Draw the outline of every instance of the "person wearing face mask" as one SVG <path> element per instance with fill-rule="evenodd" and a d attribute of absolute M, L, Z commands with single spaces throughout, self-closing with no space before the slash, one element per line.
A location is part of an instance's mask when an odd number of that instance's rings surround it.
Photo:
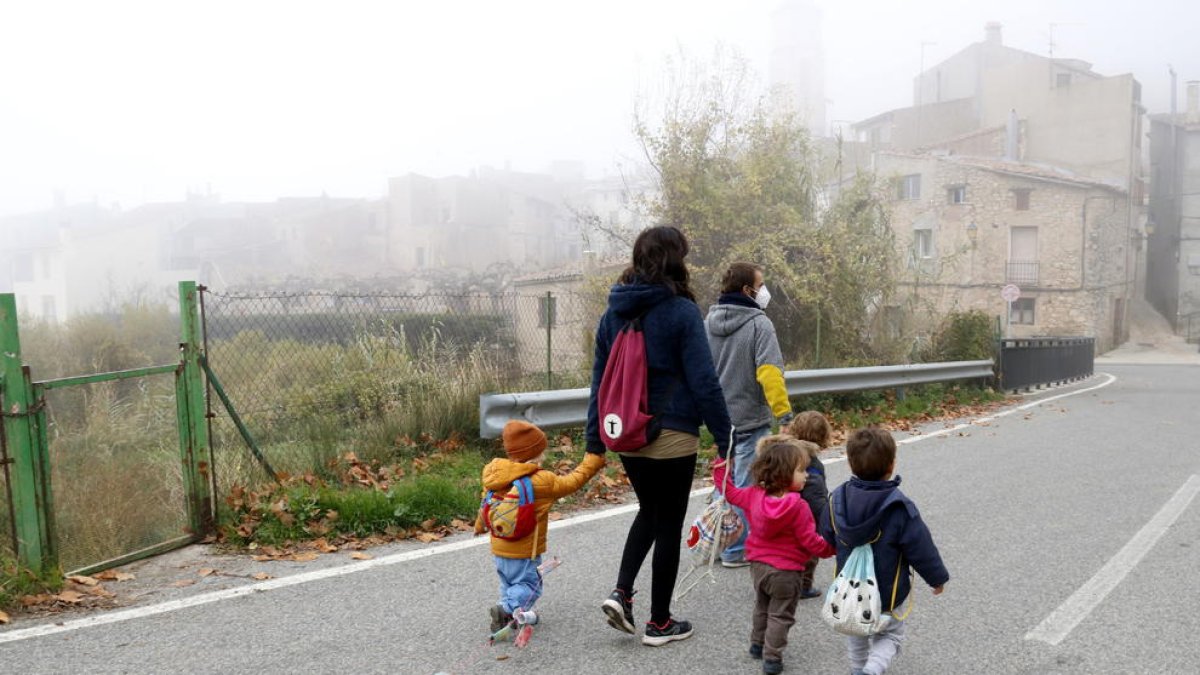
<path fill-rule="evenodd" d="M 753 482 L 750 470 L 758 441 L 770 434 L 773 422 L 787 423 L 793 415 L 783 376 L 784 364 L 774 325 L 764 312 L 771 298 L 760 265 L 736 261 L 725 271 L 718 303 L 710 307 L 705 323 L 708 340 L 732 424 L 736 428 L 730 452 L 734 455 L 734 486 L 745 488 Z M 750 532 L 747 522 L 741 537 L 722 553 L 722 565 L 729 568 L 746 567 L 745 541 Z"/>

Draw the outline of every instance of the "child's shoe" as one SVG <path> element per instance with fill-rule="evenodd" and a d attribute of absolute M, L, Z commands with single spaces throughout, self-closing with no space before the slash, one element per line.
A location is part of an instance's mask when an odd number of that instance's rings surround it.
<path fill-rule="evenodd" d="M 538 615 L 532 610 L 518 610 L 512 614 L 518 625 L 536 625 L 539 621 Z"/>
<path fill-rule="evenodd" d="M 752 659 L 759 660 L 763 659 L 763 645 L 754 643 L 752 643 L 749 648 L 749 654 Z"/>
<path fill-rule="evenodd" d="M 651 646 L 662 646 L 672 641 L 688 639 L 693 633 L 691 622 L 670 618 L 661 625 L 657 625 L 652 622 L 647 622 L 642 640 L 643 644 Z"/>
<path fill-rule="evenodd" d="M 768 659 L 763 661 L 763 666 L 762 670 L 765 675 L 777 675 L 783 671 L 783 664 L 782 660 L 774 660 Z"/>
<path fill-rule="evenodd" d="M 627 595 L 620 589 L 615 589 L 601 606 L 607 617 L 608 624 L 614 628 L 630 634 L 635 634 L 636 629 L 632 612 L 632 597 L 637 591 L 632 592 Z"/>
<path fill-rule="evenodd" d="M 819 597 L 822 595 L 821 591 L 811 587 L 806 589 L 801 589 L 800 593 L 799 595 L 800 599 L 809 599 Z"/>
<path fill-rule="evenodd" d="M 491 621 L 490 626 L 490 633 L 494 634 L 514 619 L 511 614 L 504 610 L 502 606 L 497 604 L 489 607 L 489 613 Z"/>

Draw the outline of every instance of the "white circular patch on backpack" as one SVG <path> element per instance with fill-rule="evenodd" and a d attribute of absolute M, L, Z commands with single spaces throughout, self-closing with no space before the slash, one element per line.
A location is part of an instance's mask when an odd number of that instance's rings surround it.
<path fill-rule="evenodd" d="M 615 440 L 619 438 L 623 429 L 623 423 L 620 417 L 614 413 L 610 413 L 604 417 L 602 425 L 603 431 L 609 438 Z"/>

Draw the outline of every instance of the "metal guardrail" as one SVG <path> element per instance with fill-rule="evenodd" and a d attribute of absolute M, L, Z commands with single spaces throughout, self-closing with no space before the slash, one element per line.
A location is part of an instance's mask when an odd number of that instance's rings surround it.
<path fill-rule="evenodd" d="M 785 382 L 789 396 L 797 396 L 902 387 L 921 384 L 994 377 L 993 362 L 989 360 L 853 368 L 845 368 L 789 371 L 785 373 Z M 499 437 L 505 423 L 512 419 L 522 419 L 545 429 L 583 426 L 586 422 L 589 388 L 498 394 L 480 395 L 480 437 L 488 439 Z"/>
<path fill-rule="evenodd" d="M 1033 387 L 1074 381 L 1091 376 L 1094 370 L 1095 339 L 1090 337 L 1070 338 L 1049 338 L 1021 338 L 1001 340 L 998 373 L 1000 387 L 1007 391 L 1027 390 Z"/>

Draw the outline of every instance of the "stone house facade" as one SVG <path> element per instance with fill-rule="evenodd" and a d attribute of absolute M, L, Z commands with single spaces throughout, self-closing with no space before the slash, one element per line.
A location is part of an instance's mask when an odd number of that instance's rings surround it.
<path fill-rule="evenodd" d="M 1150 199 L 1150 222 L 1154 225 L 1148 228 L 1146 298 L 1188 339 L 1200 338 L 1200 80 L 1187 83 L 1187 112 L 1152 116 L 1150 139 L 1152 177 Z"/>
<path fill-rule="evenodd" d="M 1134 260 L 1128 228 L 1128 196 L 1123 187 L 1050 167 L 1003 160 L 927 154 L 879 153 L 876 158 L 878 175 L 891 178 L 891 221 L 901 268 L 897 302 L 889 310 L 893 329 L 928 335 L 948 311 L 978 310 L 1000 318 L 1011 337 L 1056 336 L 1095 336 L 1098 352 L 1105 352 L 1128 338 L 1123 318 L 1134 286 Z M 999 291 L 1010 282 L 1021 288 L 1021 297 L 1009 310 Z"/>

